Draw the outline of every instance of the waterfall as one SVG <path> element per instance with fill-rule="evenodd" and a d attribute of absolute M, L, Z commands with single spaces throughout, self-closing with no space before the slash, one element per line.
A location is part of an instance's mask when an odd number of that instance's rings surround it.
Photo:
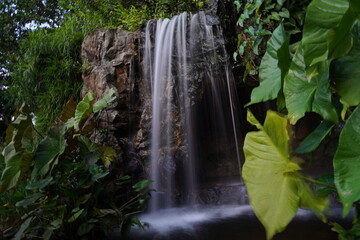
<path fill-rule="evenodd" d="M 205 152 L 214 152 L 220 156 L 235 159 L 240 168 L 240 158 L 238 145 L 235 83 L 231 71 L 222 36 L 221 29 L 218 25 L 207 25 L 207 17 L 204 12 L 193 14 L 183 13 L 170 19 L 163 19 L 149 21 L 146 26 L 144 43 L 143 76 L 145 83 L 151 85 L 152 107 L 150 177 L 154 182 L 151 187 L 154 191 L 150 203 L 150 211 L 184 205 L 191 205 L 196 203 L 201 172 L 206 168 L 206 161 Z M 234 146 L 231 151 L 217 150 L 223 146 Z M 211 159 L 218 157 L 214 155 Z M 210 146 L 207 142 L 211 142 Z"/>

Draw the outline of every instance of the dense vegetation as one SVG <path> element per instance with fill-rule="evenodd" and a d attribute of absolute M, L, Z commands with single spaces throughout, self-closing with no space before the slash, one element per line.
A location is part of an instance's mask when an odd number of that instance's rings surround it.
<path fill-rule="evenodd" d="M 86 35 L 97 28 L 119 28 L 132 31 L 137 29 L 149 19 L 163 17 L 169 17 L 183 11 L 196 11 L 203 5 L 203 1 L 188 0 L 184 1 L 173 0 L 151 1 L 128 1 L 80 0 L 72 1 L 64 0 L 60 1 L 56 0 L 49 1 L 27 0 L 20 1 L 8 0 L 0 4 L 1 22 L 0 71 L 0 113 L 0 129 L 4 130 L 10 121 L 10 117 L 15 110 L 15 107 L 26 101 L 31 111 L 36 117 L 36 126 L 39 131 L 45 131 L 59 113 L 70 96 L 74 96 L 79 101 L 79 92 L 82 81 L 81 77 L 82 67 L 80 56 L 81 43 Z"/>
<path fill-rule="evenodd" d="M 141 225 L 136 218 L 132 218 L 133 214 L 137 213 L 149 198 L 146 188 L 150 181 L 146 179 L 135 184 L 129 175 L 125 175 L 127 169 L 122 169 L 120 165 L 110 166 L 117 154 L 115 150 L 110 147 L 97 145 L 86 136 L 89 132 L 96 131 L 96 122 L 88 119 L 93 119 L 115 98 L 113 89 L 102 99 L 95 102 L 93 95 L 90 91 L 77 106 L 71 99 L 66 105 L 61 115 L 49 130 L 47 136 L 41 136 L 41 141 L 35 141 L 38 137 L 34 129 L 28 107 L 24 104 L 16 111 L 14 120 L 7 130 L 6 141 L 0 161 L 1 166 L 0 193 L 0 233 L 0 239 L 31 239 L 35 238 L 48 239 L 85 239 L 104 238 L 115 225 L 121 226 L 123 234 L 134 224 Z"/>
<path fill-rule="evenodd" d="M 313 0 L 306 9 L 303 28 L 299 34 L 288 28 L 292 12 L 280 20 L 267 43 L 266 52 L 259 67 L 259 75 L 260 85 L 252 91 L 250 104 L 276 99 L 278 113 L 269 110 L 263 125 L 258 122 L 249 110 L 248 121 L 260 131 L 247 133 L 244 145 L 245 163 L 243 167 L 243 176 L 254 211 L 267 230 L 267 238 L 270 239 L 276 233 L 283 230 L 293 217 L 299 207 L 309 208 L 325 221 L 324 211 L 328 206 L 325 196 L 336 192 L 343 207 L 343 217 L 347 216 L 354 205 L 357 206 L 360 198 L 359 172 L 360 164 L 360 110 L 359 59 L 360 39 L 358 22 L 360 15 L 360 5 L 358 1 L 346 0 Z M 317 180 L 300 175 L 300 159 L 295 153 L 302 154 L 314 151 L 330 135 L 338 137 L 338 145 L 333 160 L 334 173 L 321 177 Z M 288 124 L 296 124 L 308 112 L 315 112 L 324 119 L 315 130 L 293 151 L 289 143 L 292 135 Z M 358 214 L 359 208 L 357 207 L 352 229 L 346 230 L 336 223 L 332 223 L 334 231 L 339 232 L 339 239 L 358 239 L 360 235 Z M 313 193 L 306 182 L 315 184 L 320 191 Z M 287 1 L 275 1 L 273 6 L 282 5 Z M 255 1 L 261 6 L 263 1 Z"/>
<path fill-rule="evenodd" d="M 95 102 L 92 93 L 88 93 L 80 103 L 76 105 L 82 83 L 81 74 L 83 69 L 80 57 L 81 43 L 86 35 L 97 28 L 119 28 L 125 30 L 136 30 L 149 19 L 161 17 L 169 17 L 183 11 L 197 11 L 204 2 L 191 0 L 183 1 L 174 0 L 150 1 L 106 1 L 102 0 L 50 1 L 27 0 L 21 1 L 7 0 L 0 3 L 1 22 L 0 75 L 0 175 L 0 239 L 11 239 L 37 238 L 46 239 L 104 239 L 110 229 L 120 226 L 122 235 L 126 233 L 133 224 L 141 225 L 133 215 L 139 211 L 149 198 L 146 188 L 150 181 L 146 180 L 138 182 L 130 176 L 124 166 L 115 160 L 118 154 L 113 148 L 96 144 L 90 140 L 89 135 L 103 130 L 96 128 L 96 120 L 107 103 L 114 101 L 113 92 L 109 92 L 102 100 Z M 66 103 L 71 96 L 75 99 Z M 16 105 L 20 107 L 15 111 Z"/>
<path fill-rule="evenodd" d="M 1 237 L 19 239 L 28 236 L 70 238 L 96 236 L 106 233 L 116 223 L 121 224 L 124 230 L 136 221 L 130 216 L 146 202 L 148 192 L 144 190 L 149 181 L 144 181 L 137 184 L 130 178 L 109 165 L 115 154 L 113 149 L 95 144 L 87 136 L 88 131 L 97 131 L 85 124 L 86 119 L 99 113 L 106 102 L 111 102 L 112 96 L 110 92 L 104 101 L 95 104 L 90 93 L 77 105 L 73 102 L 66 103 L 72 95 L 78 102 L 82 68 L 80 57 L 80 48 L 83 38 L 96 28 L 118 28 L 134 31 L 151 18 L 168 17 L 183 11 L 197 11 L 205 1 L 151 0 L 122 1 L 86 0 L 67 1 L 5 0 L 0 3 L 0 141 L 4 142 L 0 147 L 0 171 L 2 175 L 0 182 L 0 225 Z M 353 206 L 357 206 L 352 228 L 348 230 L 336 223 L 331 223 L 341 239 L 358 239 L 360 235 L 359 207 L 360 193 L 360 128 L 360 102 L 359 67 L 360 36 L 359 27 L 360 5 L 357 0 L 234 0 L 234 6 L 239 12 L 238 27 L 242 32 L 237 36 L 238 48 L 232 57 L 244 65 L 243 81 L 259 81 L 259 86 L 252 91 L 250 105 L 275 99 L 278 111 L 268 111 L 264 124 L 260 123 L 249 110 L 247 119 L 259 130 L 247 134 L 244 144 L 245 162 L 243 175 L 254 211 L 267 230 L 268 239 L 285 228 L 300 207 L 309 208 L 325 221 L 324 209 L 328 208 L 327 195 L 336 193 L 343 206 L 343 216 L 347 216 Z M 312 180 L 300 173 L 301 169 L 299 156 L 316 150 L 330 135 L 338 141 L 336 152 L 333 159 L 334 173 Z M 317 128 L 296 149 L 292 150 L 290 125 L 296 124 L 308 112 L 314 112 L 323 119 Z M 20 105 L 11 124 L 9 124 L 16 107 Z M 125 194 L 132 197 L 125 202 L 121 198 Z M 64 108 L 63 114 L 54 122 Z"/>

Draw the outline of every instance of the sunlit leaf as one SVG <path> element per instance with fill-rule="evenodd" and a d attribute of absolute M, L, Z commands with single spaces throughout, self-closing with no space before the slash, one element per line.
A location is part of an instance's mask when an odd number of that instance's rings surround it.
<path fill-rule="evenodd" d="M 101 147 L 102 153 L 101 159 L 104 165 L 104 166 L 108 168 L 110 165 L 115 159 L 115 158 L 117 155 L 116 151 L 113 148 L 109 147 Z"/>
<path fill-rule="evenodd" d="M 309 188 L 301 179 L 297 171 L 301 169 L 297 162 L 292 160 L 290 153 L 289 136 L 288 129 L 289 125 L 287 120 L 276 113 L 268 110 L 264 125 L 262 127 L 249 110 L 248 113 L 248 121 L 258 127 L 259 131 L 255 132 L 251 132 L 246 135 L 244 145 L 245 163 L 243 167 L 242 175 L 247 188 L 251 204 L 256 215 L 264 226 L 267 233 L 267 239 L 271 239 L 274 234 L 283 230 L 295 215 L 299 207 L 305 207 L 310 209 L 320 215 L 327 206 L 326 200 L 315 197 Z"/>
<path fill-rule="evenodd" d="M 351 115 L 347 121 L 340 135 L 339 144 L 336 152 L 334 158 L 334 162 L 335 182 L 339 195 L 344 207 L 343 211 L 343 215 L 346 216 L 349 212 L 354 202 L 360 200 L 360 173 L 359 175 L 360 164 L 360 107 L 358 106 Z"/>

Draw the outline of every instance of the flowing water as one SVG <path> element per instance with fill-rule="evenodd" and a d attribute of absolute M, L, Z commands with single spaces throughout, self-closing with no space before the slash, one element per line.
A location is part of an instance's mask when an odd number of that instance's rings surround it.
<path fill-rule="evenodd" d="M 237 108 L 235 85 L 225 48 L 221 30 L 218 25 L 212 25 L 204 11 L 193 15 L 184 13 L 170 19 L 154 20 L 147 22 L 144 43 L 143 76 L 145 83 L 151 87 L 152 111 L 150 171 L 150 178 L 155 181 L 150 188 L 154 189 L 148 212 L 138 217 L 144 225 L 147 231 L 134 228 L 126 240 L 153 240 L 157 239 L 168 240 L 260 240 L 266 238 L 264 229 L 255 216 L 247 202 L 246 191 L 240 179 L 240 161 Z M 331 227 L 321 222 L 309 211 L 299 210 L 296 216 L 284 232 L 275 236 L 275 240 L 302 240 L 337 239 L 337 235 L 330 230 Z M 204 187 L 204 179 L 213 175 L 217 177 L 205 181 L 209 188 Z M 221 177 L 225 172 L 229 174 L 230 182 Z M 118 235 L 115 231 L 109 239 L 117 239 Z M 222 164 L 212 165 L 210 163 L 222 162 Z M 216 166 L 223 169 L 220 172 Z"/>
<path fill-rule="evenodd" d="M 203 11 L 193 15 L 184 13 L 169 19 L 149 21 L 146 26 L 144 56 L 144 80 L 150 82 L 152 97 L 151 164 L 150 177 L 154 182 L 151 188 L 155 190 L 152 195 L 150 206 L 151 212 L 166 208 L 195 204 L 197 200 L 200 170 L 204 166 L 199 159 L 204 158 L 205 148 L 218 148 L 221 144 L 234 146 L 231 152 L 224 153 L 224 149 L 217 151 L 217 154 L 225 155 L 229 162 L 235 159 L 240 170 L 240 158 L 238 146 L 236 102 L 235 86 L 229 64 L 219 26 L 206 24 L 207 17 Z M 213 138 L 212 145 L 208 146 L 204 145 L 204 138 Z M 217 141 L 222 141 L 219 145 Z"/>

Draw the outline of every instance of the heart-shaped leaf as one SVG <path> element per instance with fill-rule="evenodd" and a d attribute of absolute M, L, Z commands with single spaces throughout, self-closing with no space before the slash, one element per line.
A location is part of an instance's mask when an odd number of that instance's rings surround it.
<path fill-rule="evenodd" d="M 267 239 L 271 239 L 274 234 L 283 230 L 295 215 L 300 206 L 313 210 L 316 214 L 320 215 L 327 206 L 326 200 L 315 196 L 307 185 L 302 180 L 299 173 L 296 172 L 301 169 L 296 160 L 291 158 L 289 140 L 288 121 L 273 111 L 268 111 L 265 122 L 263 127 L 248 110 L 248 121 L 257 127 L 260 130 L 256 132 L 251 132 L 246 135 L 244 146 L 245 162 L 242 173 L 248 192 L 251 204 L 256 215 L 264 226 L 267 233 Z"/>

